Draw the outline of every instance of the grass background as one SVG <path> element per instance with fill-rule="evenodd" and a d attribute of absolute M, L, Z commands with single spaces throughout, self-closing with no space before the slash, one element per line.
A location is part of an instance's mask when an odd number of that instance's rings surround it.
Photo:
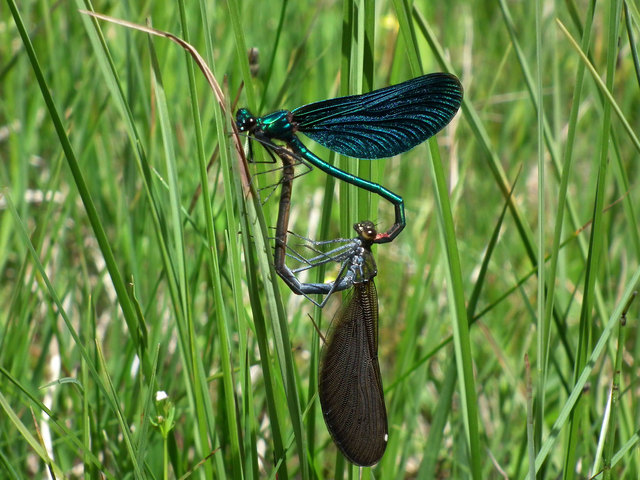
<path fill-rule="evenodd" d="M 246 171 L 232 144 L 230 108 L 221 109 L 195 65 L 176 44 L 81 15 L 88 2 L 7 1 L 0 4 L 0 469 L 2 477 L 209 478 L 519 478 L 639 478 L 638 302 L 632 303 L 622 329 L 620 319 L 640 275 L 639 182 L 640 72 L 637 55 L 640 16 L 637 2 L 351 2 L 95 2 L 95 11 L 171 32 L 192 43 L 208 61 L 230 104 L 244 81 L 240 104 L 260 113 L 385 86 L 426 72 L 447 70 L 459 75 L 466 90 L 462 113 L 434 140 L 394 159 L 371 162 L 340 159 L 307 140 L 315 152 L 404 196 L 409 225 L 394 243 L 377 247 L 381 364 L 390 429 L 389 447 L 378 466 L 360 471 L 343 460 L 325 430 L 316 394 L 319 341 L 309 315 L 325 329 L 340 301 L 337 294 L 323 312 L 288 292 L 272 273 L 269 235 L 276 219 L 277 194 L 262 206 L 246 186 Z M 390 206 L 314 171 L 294 183 L 293 231 L 317 239 L 351 236 L 352 222 L 368 218 L 386 227 L 393 218 Z M 259 74 L 251 78 L 246 51 L 259 47 Z M 159 389 L 168 393 L 169 401 L 155 402 Z M 207 171 L 209 157 L 218 148 L 220 153 Z"/>

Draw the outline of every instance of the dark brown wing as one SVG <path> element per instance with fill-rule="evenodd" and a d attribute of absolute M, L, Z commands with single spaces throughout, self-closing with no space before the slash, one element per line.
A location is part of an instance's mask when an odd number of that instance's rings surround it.
<path fill-rule="evenodd" d="M 387 417 L 377 353 L 378 341 L 378 308 L 377 293 L 373 280 L 354 284 L 352 296 L 334 318 L 323 350 L 319 378 L 319 395 L 323 413 L 327 427 L 338 447 L 348 460 L 357 465 L 368 466 L 378 463 L 386 448 L 388 437 Z"/>

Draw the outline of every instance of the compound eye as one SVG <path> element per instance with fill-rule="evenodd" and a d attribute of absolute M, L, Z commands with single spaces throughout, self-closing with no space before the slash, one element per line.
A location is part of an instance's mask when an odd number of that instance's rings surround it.
<path fill-rule="evenodd" d="M 242 131 L 246 131 L 251 132 L 255 127 L 257 123 L 255 118 L 253 117 L 248 117 L 243 120 L 243 121 L 239 126 L 239 130 Z"/>
<path fill-rule="evenodd" d="M 358 223 L 354 225 L 354 228 L 359 235 L 365 240 L 369 241 L 373 241 L 376 237 L 377 233 L 375 226 L 372 222 L 368 221 L 364 221 Z"/>
<path fill-rule="evenodd" d="M 240 132 L 241 131 L 249 131 L 256 127 L 257 121 L 255 117 L 246 109 L 239 109 L 236 116 L 236 124 Z"/>

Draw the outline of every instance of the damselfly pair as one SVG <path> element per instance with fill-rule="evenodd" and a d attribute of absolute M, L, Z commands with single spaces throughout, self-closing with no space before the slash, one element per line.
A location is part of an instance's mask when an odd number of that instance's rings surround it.
<path fill-rule="evenodd" d="M 335 443 L 348 460 L 357 465 L 366 466 L 377 463 L 385 451 L 388 439 L 387 418 L 377 353 L 378 341 L 378 310 L 377 293 L 373 278 L 378 274 L 371 250 L 372 244 L 391 242 L 406 225 L 404 203 L 401 197 L 380 185 L 352 175 L 325 162 L 311 152 L 295 135 L 300 131 L 320 144 L 343 155 L 367 159 L 390 157 L 406 151 L 423 142 L 446 126 L 458 111 L 464 93 L 457 77 L 442 72 L 415 78 L 402 83 L 368 93 L 317 102 L 289 111 L 283 110 L 261 117 L 255 117 L 246 109 L 239 109 L 236 118 L 238 129 L 247 132 L 256 139 L 272 154 L 278 155 L 283 163 L 280 204 L 276 232 L 274 263 L 277 272 L 294 293 L 304 295 L 321 307 L 333 292 L 352 289 L 351 296 L 334 317 L 322 353 L 319 378 L 319 396 L 325 421 Z M 379 195 L 393 204 L 395 209 L 395 223 L 385 233 L 377 233 L 373 223 L 366 221 L 354 225 L 357 235 L 354 239 L 311 243 L 315 246 L 339 243 L 337 247 L 324 252 L 317 251 L 311 258 L 297 256 L 304 266 L 294 271 L 287 266 L 287 238 L 294 166 L 295 161 L 315 167 L 341 180 Z M 296 273 L 336 261 L 341 265 L 336 281 L 325 283 L 306 283 L 298 280 Z M 325 295 L 324 301 L 317 302 L 308 296 L 316 294 Z M 288 148 L 275 144 L 274 140 L 283 141 Z"/>

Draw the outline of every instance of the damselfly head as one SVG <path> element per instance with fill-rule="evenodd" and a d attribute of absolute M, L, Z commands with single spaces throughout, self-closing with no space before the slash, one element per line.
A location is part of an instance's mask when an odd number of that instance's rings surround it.
<path fill-rule="evenodd" d="M 242 108 L 237 111 L 236 118 L 236 124 L 239 131 L 242 132 L 246 131 L 250 132 L 256 127 L 257 123 L 256 117 L 251 114 L 246 108 Z"/>
<path fill-rule="evenodd" d="M 354 224 L 354 229 L 362 241 L 366 243 L 372 243 L 375 239 L 377 235 L 377 231 L 373 222 L 369 221 L 362 221 Z"/>

